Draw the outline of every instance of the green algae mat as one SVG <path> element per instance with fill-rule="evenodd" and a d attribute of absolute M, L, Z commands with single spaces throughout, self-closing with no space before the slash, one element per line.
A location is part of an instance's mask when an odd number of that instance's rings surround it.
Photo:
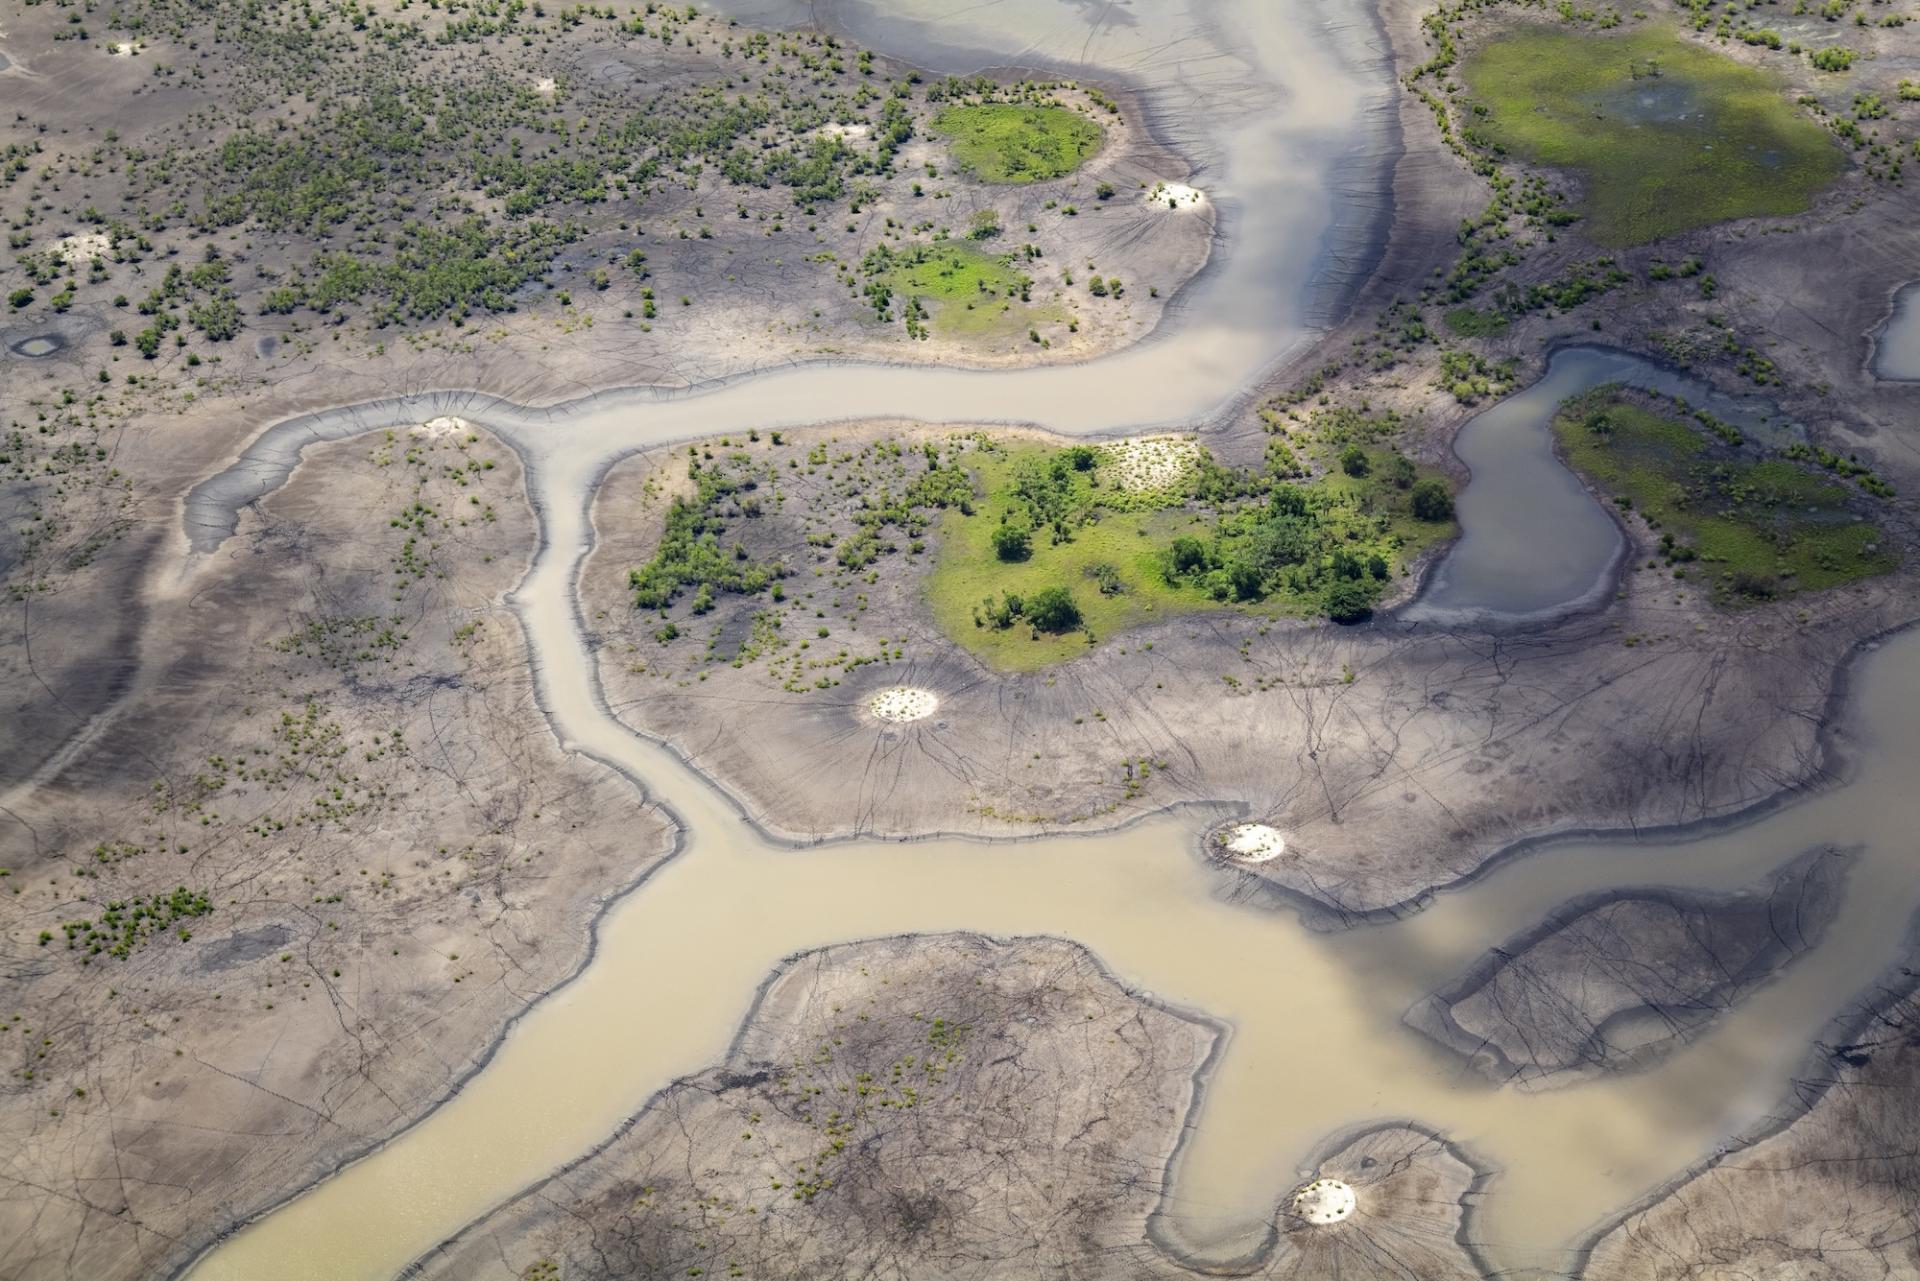
<path fill-rule="evenodd" d="M 1567 169 L 1580 177 L 1588 235 L 1599 245 L 1627 247 L 1729 219 L 1799 214 L 1848 164 L 1838 142 L 1790 101 L 1783 80 L 1655 28 L 1626 35 L 1582 34 L 1526 27 L 1487 43 L 1461 69 L 1471 95 L 1468 137 L 1537 164 Z"/>

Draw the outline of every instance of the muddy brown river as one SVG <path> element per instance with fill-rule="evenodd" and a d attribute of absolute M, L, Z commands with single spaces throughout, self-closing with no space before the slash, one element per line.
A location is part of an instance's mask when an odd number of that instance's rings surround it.
<path fill-rule="evenodd" d="M 1597 1225 L 1779 1109 L 1812 1039 L 1890 964 L 1920 900 L 1911 865 L 1920 813 L 1909 764 L 1920 757 L 1920 634 L 1892 639 L 1854 663 L 1841 733 L 1848 781 L 1703 836 L 1560 842 L 1509 862 L 1404 921 L 1320 935 L 1285 913 L 1228 901 L 1235 876 L 1204 856 L 1199 834 L 1221 814 L 1193 808 L 1111 834 L 995 844 L 949 840 L 789 848 L 765 839 L 713 783 L 619 723 L 604 704 L 575 605 L 591 495 L 611 460 L 657 442 L 738 428 L 885 416 L 1025 422 L 1071 432 L 1202 421 L 1298 342 L 1341 255 L 1335 192 L 1341 157 L 1373 136 L 1357 124 L 1384 89 L 1362 56 L 1368 35 L 1313 4 L 1259 0 L 1119 8 L 1054 0 L 963 6 L 919 0 L 890 10 L 828 5 L 829 25 L 938 68 L 1013 62 L 1106 68 L 1135 82 L 1181 149 L 1184 119 L 1230 234 L 1165 335 L 1099 364 L 993 375 L 950 370 L 810 367 L 762 375 L 689 396 L 642 389 L 551 412 L 454 392 L 339 410 L 274 427 L 187 502 L 187 541 L 206 553 L 231 532 L 234 510 L 284 482 L 305 444 L 456 412 L 496 430 L 521 453 L 543 529 L 533 568 L 509 601 L 530 637 L 542 708 L 562 744 L 620 771 L 682 822 L 686 848 L 604 916 L 594 959 L 579 978 L 532 1007 L 468 1086 L 395 1140 L 221 1243 L 189 1272 L 195 1281 L 385 1279 L 502 1201 L 598 1143 L 670 1081 L 720 1059 L 765 976 L 792 952 L 877 935 L 954 930 L 1067 937 L 1089 946 L 1122 982 L 1231 1027 L 1159 1217 L 1165 1238 L 1202 1259 L 1245 1255 L 1327 1136 L 1366 1121 L 1407 1118 L 1444 1133 L 1493 1170 L 1471 1228 L 1488 1261 L 1518 1276 L 1561 1267 Z M 1619 887 L 1667 885 L 1738 889 L 1821 843 L 1862 846 L 1826 941 L 1688 1048 L 1645 1073 L 1531 1095 L 1490 1086 L 1400 1022 L 1408 1007 L 1494 945 L 1573 896 Z M 1520 434 L 1529 448 L 1491 449 L 1461 505 L 1468 535 L 1429 601 L 1437 609 L 1507 620 L 1579 602 L 1605 574 L 1619 544 L 1612 526 L 1541 448 L 1544 403 L 1622 371 L 1599 356 L 1489 429 Z M 1559 567 L 1487 565 L 1474 548 L 1507 545 L 1528 524 Z M 786 23 L 805 16 L 793 4 L 764 0 L 742 16 Z M 1510 505 L 1532 475 L 1560 486 L 1545 503 Z M 1207 92 L 1222 94 L 1222 129 L 1198 138 Z M 1524 598 L 1482 590 L 1530 575 Z"/>

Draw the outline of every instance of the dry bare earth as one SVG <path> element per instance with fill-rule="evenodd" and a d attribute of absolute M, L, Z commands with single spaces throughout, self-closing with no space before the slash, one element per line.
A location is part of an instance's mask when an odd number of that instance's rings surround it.
<path fill-rule="evenodd" d="M 528 405 L 550 404 L 619 385 L 684 386 L 798 358 L 876 357 L 898 362 L 1006 361 L 1016 357 L 906 339 L 902 325 L 876 326 L 870 306 L 835 282 L 832 264 L 807 260 L 827 248 L 847 263 L 886 240 L 888 224 L 935 216 L 961 229 L 977 208 L 1000 210 L 1008 249 L 1031 238 L 1049 254 L 1030 269 L 1042 278 L 1090 259 L 1133 284 L 1124 300 L 1080 298 L 1081 327 L 1043 352 L 1020 336 L 1017 364 L 1085 358 L 1129 342 L 1150 327 L 1211 251 L 1210 218 L 1161 216 L 1123 193 L 1188 169 L 1139 125 L 1139 107 L 1123 95 L 1120 123 L 1101 111 L 1110 141 L 1079 175 L 1029 187 L 986 188 L 952 172 L 938 143 L 919 137 L 848 234 L 843 214 L 797 217 L 789 191 L 723 191 L 711 172 L 691 189 L 666 184 L 647 201 L 621 200 L 582 215 L 589 231 L 509 313 L 400 331 L 333 316 L 255 314 L 287 264 L 340 243 L 237 227 L 203 237 L 175 219 L 141 262 L 106 260 L 101 281 L 80 270 L 64 314 L 49 305 L 58 283 L 38 288 L 33 306 L 0 317 L 1 422 L 20 429 L 24 441 L 8 448 L 27 471 L 0 484 L 0 577 L 23 594 L 0 620 L 0 718 L 18 730 L 0 743 L 0 779 L 19 781 L 135 680 L 142 605 L 133 586 L 174 535 L 177 496 L 226 463 L 262 425 L 315 409 L 432 388 L 474 388 Z M 181 49 L 149 36 L 137 57 L 106 56 L 99 40 L 54 40 L 72 11 L 44 4 L 9 13 L 1 39 L 9 106 L 0 141 L 44 148 L 0 203 L 44 202 L 30 231 L 36 253 L 87 227 L 81 210 L 134 219 L 123 151 L 216 145 L 234 130 L 233 102 L 274 111 L 273 83 L 223 39 Z M 696 45 L 616 38 L 599 23 L 554 28 L 529 47 L 517 37 L 421 52 L 432 75 L 526 85 L 551 76 L 566 110 L 639 110 L 653 94 L 731 80 L 742 68 L 716 45 L 740 33 L 698 18 Z M 134 333 L 147 319 L 111 303 L 118 293 L 138 301 L 175 265 L 195 266 L 210 247 L 227 259 L 246 328 L 228 343 L 164 344 L 152 362 L 110 342 L 111 329 Z M 946 200 L 910 194 L 923 160 L 939 160 Z M 1021 231 L 1056 196 L 1082 205 L 1078 218 L 1049 213 L 1034 236 Z M 14 344 L 49 334 L 65 346 L 37 360 L 12 353 Z M 643 330 L 641 289 L 654 288 L 662 315 Z M 296 122 L 311 113 L 309 82 L 284 107 Z M 645 282 L 623 264 L 634 247 L 650 254 Z M 1104 203 L 1089 193 L 1107 179 L 1124 194 Z M 351 68 L 340 66 L 332 90 L 354 92 Z M 589 273 L 610 264 L 608 289 L 594 290 Z M 54 451 L 79 450 L 86 468 L 56 459 Z M 878 81 L 906 70 L 880 58 Z M 549 289 L 572 292 L 564 309 Z"/>
<path fill-rule="evenodd" d="M 599 1150 L 466 1231 L 422 1264 L 425 1276 L 468 1279 L 558 1276 L 577 1281 L 645 1276 L 920 1277 L 1176 1277 L 1196 1274 L 1144 1242 L 1170 1152 L 1193 1102 L 1194 1080 L 1218 1039 L 1218 1029 L 1124 992 L 1080 946 L 1046 938 L 996 942 L 967 934 L 842 945 L 798 956 L 770 980 L 724 1063 L 669 1087 Z M 1284 1212 L 1266 1250 L 1240 1273 L 1298 1280 L 1347 1275 L 1426 1281 L 1477 1276 L 1454 1237 L 1474 1172 L 1432 1137 L 1392 1125 L 1337 1141 L 1319 1171 L 1355 1186 L 1360 1208 L 1342 1224 L 1314 1228 Z"/>
<path fill-rule="evenodd" d="M 1466 975 L 1410 1010 L 1406 1021 L 1470 1060 L 1488 1076 L 1526 1088 L 1553 1088 L 1605 1073 L 1643 1069 L 1704 1033 L 1710 1024 L 1816 944 L 1837 910 L 1848 854 L 1820 847 L 1785 865 L 1749 894 L 1716 894 L 1652 888 L 1610 891 L 1568 904 L 1531 929 L 1491 950 Z"/>
<path fill-rule="evenodd" d="M 62 770 L 9 801 L 0 930 L 8 1072 L 0 1091 L 0 1277 L 122 1279 L 167 1273 L 226 1226 L 268 1207 L 414 1120 L 480 1063 L 510 1018 L 581 965 L 598 905 L 666 854 L 672 831 L 624 779 L 560 755 L 534 706 L 521 634 L 499 597 L 523 572 L 534 529 L 514 456 L 491 439 L 444 438 L 416 450 L 375 437 L 321 448 L 196 578 L 161 577 L 143 621 L 149 679 Z M 207 913 L 156 921 L 121 958 L 62 927 L 182 886 L 206 896 Z M 390 524 L 417 501 L 447 515 L 425 534 Z"/>
<path fill-rule="evenodd" d="M 1912 970 L 1902 970 L 1869 1000 L 1870 1014 L 1843 1034 L 1845 1043 L 1817 1047 L 1823 1058 L 1796 1087 L 1804 1111 L 1776 1133 L 1719 1161 L 1628 1216 L 1597 1241 L 1583 1274 L 1587 1281 L 1704 1281 L 1720 1277 L 1792 1278 L 1796 1281 L 1876 1281 L 1920 1275 L 1920 1090 L 1920 999 L 1913 991 Z"/>
<path fill-rule="evenodd" d="M 1134 197 L 1145 183 L 1189 176 L 1188 164 L 1153 138 L 1132 95 L 1115 93 L 1123 111 L 1113 116 L 1075 89 L 1059 95 L 1099 119 L 1107 142 L 1075 175 L 1021 186 L 994 186 L 970 180 L 953 164 L 946 143 L 922 130 L 896 156 L 893 176 L 861 176 L 875 196 L 851 214 L 844 198 L 803 214 L 789 188 L 733 185 L 711 165 L 693 179 L 673 172 L 591 208 L 561 209 L 585 234 L 515 300 L 519 311 L 421 327 L 407 340 L 450 366 L 437 386 L 469 386 L 455 371 L 491 345 L 508 344 L 522 356 L 569 363 L 581 389 L 640 384 L 682 386 L 811 356 L 1007 366 L 1087 359 L 1132 342 L 1150 329 L 1211 252 L 1212 215 L 1170 216 Z M 33 168 L 56 176 L 44 190 L 23 178 L 7 193 L 17 199 L 31 189 L 58 201 L 36 224 L 31 247 L 48 250 L 86 227 L 77 216 L 84 207 L 131 218 L 135 205 L 119 150 L 216 149 L 242 125 L 271 117 L 308 118 L 310 82 L 286 96 L 233 46 L 208 38 L 191 50 L 150 39 L 135 58 L 106 57 L 92 41 L 58 41 L 66 11 L 29 8 L 11 18 L 1 46 L 20 64 L 10 75 L 20 115 L 0 125 L 0 143 L 40 144 Z M 142 265 L 107 261 L 107 280 L 80 278 L 71 309 L 56 315 L 41 301 L 0 323 L 0 347 L 39 333 L 59 333 L 94 360 L 105 358 L 107 329 L 140 320 L 109 305 L 116 292 L 136 297 L 158 283 L 172 254 L 188 267 L 212 244 L 229 260 L 247 329 L 219 346 L 228 374 L 334 357 L 380 360 L 402 345 L 399 333 L 301 311 L 289 316 L 255 314 L 287 264 L 342 247 L 331 237 L 240 228 L 202 235 L 183 223 L 153 234 L 155 250 Z M 702 16 L 680 24 L 684 39 L 636 38 L 600 21 L 558 26 L 525 45 L 517 34 L 488 41 L 410 46 L 419 78 L 531 87 L 551 79 L 561 113 L 616 123 L 660 96 L 734 85 L 747 59 L 721 51 L 747 30 Z M 912 341 L 899 321 L 880 325 L 866 299 L 837 278 L 873 247 L 927 238 L 906 228 L 927 222 L 963 237 L 976 210 L 996 211 L 1005 234 L 981 248 L 1005 254 L 1033 241 L 1045 256 L 1026 264 L 1036 302 L 1061 304 L 1045 350 L 1028 341 L 1025 328 L 989 339 Z M 878 95 L 912 68 L 878 57 L 870 77 L 857 74 L 843 46 L 848 71 L 820 87 L 783 55 L 754 71 L 778 70 L 798 97 L 869 87 Z M 1132 285 L 1123 299 L 1094 299 L 1083 284 L 1088 262 Z M 322 89 L 344 99 L 368 90 L 342 58 Z M 498 214 L 498 199 L 478 191 L 458 193 L 475 212 Z M 646 279 L 624 265 L 633 248 L 648 253 Z M 194 76 L 156 77 L 156 65 L 192 66 Z M 659 317 L 643 320 L 643 288 L 656 293 Z M 197 210 L 204 192 L 167 191 Z M 259 337 L 282 340 L 272 354 L 255 352 Z M 1107 181 L 1120 193 L 1104 202 L 1094 192 Z M 595 268 L 607 269 L 607 289 L 592 287 Z M 254 105 L 245 117 L 227 109 L 235 100 Z M 484 383 L 485 390 L 512 397 L 514 387 Z M 769 135 L 768 145 L 809 142 Z"/>
<path fill-rule="evenodd" d="M 1184 801 L 1233 803 L 1286 835 L 1287 853 L 1245 874 L 1248 891 L 1275 886 L 1351 915 L 1392 908 L 1470 874 L 1522 838 L 1589 828 L 1653 827 L 1727 814 L 1822 774 L 1819 732 L 1835 670 L 1856 642 L 1912 617 L 1909 575 L 1732 613 L 1713 610 L 1689 586 L 1647 571 L 1627 574 L 1609 611 L 1510 634 L 1411 628 L 1388 621 L 1357 629 L 1215 611 L 1103 638 L 1086 656 L 1035 674 L 990 672 L 935 630 L 922 597 L 925 557 L 901 552 L 836 585 L 832 548 L 805 546 L 806 515 L 841 521 L 859 500 L 785 467 L 821 442 L 836 454 L 889 435 L 911 448 L 918 432 L 886 426 L 791 434 L 782 446 L 734 441 L 789 476 L 760 519 L 736 522 L 756 558 L 781 552 L 799 572 L 784 585 L 796 604 L 778 656 L 818 655 L 832 688 L 789 691 L 761 660 L 730 666 L 767 599 L 727 597 L 672 649 L 656 643 L 657 616 L 632 610 L 624 574 L 650 556 L 669 497 L 685 484 L 685 449 L 643 455 L 615 467 L 594 505 L 600 541 L 583 572 L 583 600 L 611 704 L 628 725 L 670 741 L 770 828 L 801 840 L 855 833 L 908 836 L 939 830 L 1006 836 L 1113 823 Z M 925 721 L 884 726 L 866 712 L 879 690 L 904 683 L 936 694 L 940 710 Z M 1632 529 L 1643 564 L 1652 538 Z"/>

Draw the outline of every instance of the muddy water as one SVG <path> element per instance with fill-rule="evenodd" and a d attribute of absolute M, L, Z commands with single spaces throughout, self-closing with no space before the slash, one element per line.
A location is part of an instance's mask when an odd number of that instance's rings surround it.
<path fill-rule="evenodd" d="M 614 452 L 700 435 L 873 418 L 929 418 L 952 422 L 1036 424 L 1058 432 L 1087 433 L 1196 422 L 1236 400 L 1342 304 L 1351 283 L 1369 270 L 1386 224 L 1385 178 L 1394 149 L 1396 91 L 1365 9 L 1324 0 L 1178 0 L 1128 7 L 1045 0 L 983 6 L 964 0 L 902 0 L 883 9 L 842 0 L 736 0 L 722 11 L 765 26 L 814 23 L 944 73 L 1008 64 L 1129 84 L 1141 95 L 1154 134 L 1195 162 L 1193 176 L 1220 220 L 1212 256 L 1201 276 L 1178 293 L 1160 330 L 1141 343 L 1092 364 L 987 372 L 942 368 L 810 364 L 772 368 L 736 380 L 687 388 L 627 388 L 547 410 L 530 410 L 476 394 L 444 393 L 329 412 L 279 426 L 249 449 L 246 460 L 189 498 L 188 533 L 196 550 L 206 550 L 232 530 L 230 509 L 279 485 L 305 443 L 446 413 L 472 413 L 498 428 L 589 437 Z"/>
<path fill-rule="evenodd" d="M 1053 0 L 987 6 L 920 0 L 889 7 L 736 0 L 770 22 L 806 18 L 942 70 L 1016 61 L 1123 74 L 1142 91 L 1162 137 L 1194 156 L 1227 232 L 1207 273 L 1184 294 L 1168 334 L 1096 365 L 986 375 L 939 369 L 795 368 L 684 395 L 642 388 L 547 412 L 454 392 L 329 412 L 277 427 L 189 499 L 186 530 L 196 550 L 211 550 L 232 530 L 235 508 L 284 482 L 305 443 L 461 412 L 497 430 L 522 453 L 544 528 L 541 552 L 512 602 L 531 638 L 542 705 L 562 742 L 621 770 L 678 814 L 688 847 L 604 919 L 595 960 L 579 980 L 533 1008 L 467 1088 L 399 1139 L 226 1242 L 192 1272 L 197 1281 L 382 1278 L 609 1133 L 666 1082 L 718 1059 L 763 977 L 790 952 L 866 936 L 952 929 L 1067 936 L 1090 946 L 1126 983 L 1229 1022 L 1234 1030 L 1177 1169 L 1161 1226 L 1185 1248 L 1223 1258 L 1243 1254 L 1327 1134 L 1366 1120 L 1407 1116 L 1444 1131 L 1498 1169 L 1473 1230 L 1498 1265 L 1556 1266 L 1581 1233 L 1776 1107 L 1809 1039 L 1886 965 L 1920 894 L 1906 870 L 1920 803 L 1895 766 L 1920 756 L 1920 639 L 1895 641 L 1861 668 L 1856 699 L 1862 771 L 1850 785 L 1742 828 L 1691 843 L 1571 843 L 1517 862 L 1406 922 L 1322 938 L 1287 917 L 1222 902 L 1223 874 L 1199 857 L 1197 811 L 1105 836 L 994 846 L 947 841 L 791 850 L 768 845 L 706 780 L 616 723 L 602 703 L 573 602 L 592 490 L 611 459 L 663 439 L 883 415 L 1029 423 L 1077 433 L 1196 419 L 1232 398 L 1300 336 L 1350 249 L 1333 230 L 1367 222 L 1341 205 L 1341 154 L 1367 145 L 1352 124 L 1392 91 L 1365 73 L 1367 32 L 1304 3 L 1089 5 Z M 1537 1096 L 1495 1091 L 1401 1025 L 1403 1010 L 1482 951 L 1574 894 L 1653 883 L 1738 887 L 1823 840 L 1865 845 L 1830 941 L 1692 1048 L 1644 1076 Z M 1549 611 L 1596 589 L 1619 545 L 1613 526 L 1549 456 L 1543 426 L 1552 402 L 1598 381 L 1665 377 L 1608 352 L 1559 355 L 1544 386 L 1475 421 L 1460 445 L 1476 476 L 1461 503 L 1468 536 L 1422 607 L 1441 616 Z"/>
<path fill-rule="evenodd" d="M 1920 807 L 1892 764 L 1920 754 L 1920 638 L 1898 641 L 1863 670 L 1860 735 L 1870 766 L 1852 786 L 1738 831 L 1685 845 L 1571 845 L 1510 868 L 1408 923 L 1323 940 L 1289 920 L 1218 902 L 1216 877 L 1194 856 L 1196 823 L 1162 820 L 1116 836 L 990 847 L 953 842 L 843 846 L 801 852 L 766 847 L 719 798 L 659 749 L 638 742 L 603 717 L 581 666 L 544 664 L 548 707 L 575 745 L 649 779 L 692 829 L 692 847 L 608 918 L 596 962 L 579 982 L 530 1014 L 471 1087 L 399 1141 L 237 1238 L 195 1277 L 382 1277 L 541 1173 L 596 1143 L 655 1088 L 720 1056 L 757 982 L 787 952 L 857 937 L 966 927 L 1001 934 L 1056 933 L 1087 943 L 1126 981 L 1235 1025 L 1195 1139 L 1175 1177 L 1173 1232 L 1198 1247 L 1234 1254 L 1252 1239 L 1306 1153 L 1332 1128 L 1379 1116 L 1412 1116 L 1440 1128 L 1501 1169 L 1476 1232 L 1501 1262 L 1545 1264 L 1579 1231 L 1688 1164 L 1774 1105 L 1807 1039 L 1885 964 L 1920 891 L 1908 873 Z M 1741 1010 L 1719 1033 L 1646 1076 L 1543 1096 L 1512 1095 L 1464 1078 L 1397 1022 L 1404 1007 L 1492 943 L 1573 893 L 1650 881 L 1737 887 L 1820 840 L 1863 841 L 1869 847 L 1828 944 Z M 543 604 L 537 580 L 519 604 L 540 634 Z"/>
<path fill-rule="evenodd" d="M 1920 281 L 1903 286 L 1896 294 L 1893 311 L 1886 324 L 1875 336 L 1871 369 L 1876 377 L 1894 381 L 1920 381 Z"/>
<path fill-rule="evenodd" d="M 1233 1034 L 1175 1178 L 1163 1225 L 1169 1237 L 1200 1253 L 1230 1258 L 1249 1248 L 1313 1148 L 1334 1129 L 1375 1118 L 1409 1116 L 1444 1131 L 1499 1169 L 1474 1232 L 1497 1262 L 1522 1268 L 1555 1264 L 1581 1232 L 1754 1123 L 1784 1097 L 1787 1077 L 1812 1036 L 1886 965 L 1920 894 L 1908 871 L 1920 807 L 1898 764 L 1920 757 L 1920 636 L 1894 642 L 1861 669 L 1856 711 L 1863 770 L 1851 785 L 1727 834 L 1675 845 L 1617 842 L 1564 846 L 1510 866 L 1410 921 L 1326 939 L 1288 918 L 1220 901 L 1221 875 L 1196 854 L 1203 815 L 1161 819 L 1116 835 L 993 846 L 957 842 L 855 843 L 801 851 L 769 846 L 706 781 L 608 716 L 581 638 L 572 595 L 590 534 L 585 502 L 602 466 L 600 448 L 552 431 L 520 441 L 545 527 L 542 551 L 512 603 L 529 631 L 544 709 L 564 742 L 639 779 L 687 824 L 690 845 L 602 923 L 599 954 L 581 979 L 531 1011 L 469 1087 L 395 1142 L 233 1238 L 192 1274 L 199 1281 L 384 1277 L 534 1179 L 592 1146 L 664 1084 L 720 1057 L 758 982 L 789 952 L 860 937 L 964 928 L 1004 935 L 1055 933 L 1087 944 L 1128 984 L 1231 1022 Z M 1737 888 L 1822 840 L 1867 846 L 1830 941 L 1700 1043 L 1647 1075 L 1544 1095 L 1513 1095 L 1467 1076 L 1399 1022 L 1406 1007 L 1490 946 L 1568 897 L 1612 886 L 1677 883 Z"/>
<path fill-rule="evenodd" d="M 1626 547 L 1616 525 L 1555 456 L 1549 424 L 1556 407 L 1565 399 L 1605 383 L 1620 383 L 1683 399 L 1776 444 L 1795 429 L 1771 417 L 1764 403 L 1727 397 L 1695 379 L 1609 347 L 1577 346 L 1556 350 L 1542 379 L 1469 420 L 1456 439 L 1455 451 L 1473 475 L 1457 501 L 1462 536 L 1436 570 L 1420 600 L 1405 613 L 1408 618 L 1450 622 L 1521 621 L 1592 603 L 1609 588 L 1609 572 Z"/>

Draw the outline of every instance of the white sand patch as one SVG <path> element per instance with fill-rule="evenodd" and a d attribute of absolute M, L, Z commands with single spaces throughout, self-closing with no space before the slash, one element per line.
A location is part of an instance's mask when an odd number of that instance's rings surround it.
<path fill-rule="evenodd" d="M 875 696 L 868 704 L 869 709 L 877 719 L 893 723 L 901 723 L 919 720 L 931 715 L 938 705 L 938 699 L 930 692 L 919 688 L 901 686 L 888 689 Z"/>
<path fill-rule="evenodd" d="M 533 87 L 535 92 L 542 95 L 551 96 L 557 92 L 557 81 L 552 77 L 544 77 L 537 80 Z"/>
<path fill-rule="evenodd" d="M 105 257 L 111 251 L 111 236 L 104 232 L 91 232 L 63 237 L 57 241 L 53 248 L 54 255 L 70 267 L 78 266 L 89 262 L 96 256 Z"/>
<path fill-rule="evenodd" d="M 464 435 L 473 432 L 473 425 L 467 420 L 461 417 L 449 415 L 431 419 L 414 429 L 436 439 Z"/>
<path fill-rule="evenodd" d="M 1265 824 L 1245 823 L 1233 828 L 1224 843 L 1226 849 L 1243 861 L 1258 863 L 1270 861 L 1285 851 L 1285 840 L 1278 830 Z"/>
<path fill-rule="evenodd" d="M 1356 1207 L 1356 1195 L 1348 1184 L 1335 1179 L 1318 1178 L 1297 1190 L 1293 1198 L 1294 1213 L 1310 1224 L 1325 1225 L 1339 1222 L 1349 1217 Z"/>
<path fill-rule="evenodd" d="M 1101 467 L 1108 481 L 1129 493 L 1168 489 L 1176 485 L 1186 477 L 1200 453 L 1200 446 L 1196 441 L 1179 436 L 1159 435 L 1132 438 L 1104 446 Z"/>
<path fill-rule="evenodd" d="M 1150 189 L 1146 198 L 1148 204 L 1169 211 L 1198 208 L 1204 205 L 1206 198 L 1201 190 L 1182 183 L 1158 182 Z"/>
<path fill-rule="evenodd" d="M 129 41 L 127 42 L 116 42 L 108 45 L 108 51 L 111 56 L 122 57 L 131 57 L 138 50 L 135 42 Z"/>
<path fill-rule="evenodd" d="M 870 137 L 872 131 L 869 125 L 862 123 L 846 124 L 830 123 L 819 128 L 816 132 L 820 137 L 835 138 L 845 141 L 862 140 Z"/>

